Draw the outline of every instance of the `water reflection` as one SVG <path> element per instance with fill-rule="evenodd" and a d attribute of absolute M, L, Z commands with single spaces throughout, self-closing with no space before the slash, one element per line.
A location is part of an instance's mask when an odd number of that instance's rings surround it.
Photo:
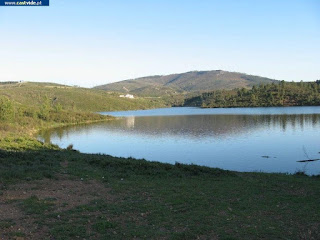
<path fill-rule="evenodd" d="M 129 116 L 131 117 L 126 117 L 125 121 L 126 123 L 126 127 L 130 129 L 135 127 L 135 117 L 133 116 Z"/>
<path fill-rule="evenodd" d="M 261 131 L 262 129 L 277 130 L 285 132 L 288 128 L 293 131 L 303 131 L 305 126 L 311 127 L 318 130 L 320 123 L 320 115 L 315 114 L 309 115 L 206 115 L 174 116 L 139 117 L 132 116 L 109 122 L 82 125 L 53 129 L 41 132 L 40 137 L 46 142 L 50 142 L 51 137 L 57 137 L 61 139 L 73 133 L 90 134 L 93 130 L 98 131 L 124 132 L 127 134 L 142 135 L 146 135 L 150 137 L 156 137 L 162 135 L 173 135 L 186 137 L 196 139 L 201 139 L 209 137 L 213 137 L 221 139 L 243 134 L 250 134 Z"/>

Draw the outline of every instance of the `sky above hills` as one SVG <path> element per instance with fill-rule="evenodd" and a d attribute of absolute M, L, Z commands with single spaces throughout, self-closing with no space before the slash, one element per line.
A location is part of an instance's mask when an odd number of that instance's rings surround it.
<path fill-rule="evenodd" d="M 281 80 L 310 81 L 320 79 L 320 0 L 263 0 L 259 1 L 251 0 L 196 0 L 153 0 L 123 0 L 119 1 L 99 0 L 94 1 L 76 0 L 50 0 L 50 7 L 0 7 L 0 81 L 14 81 L 18 80 L 52 82 L 89 87 L 121 80 L 151 75 L 176 73 L 194 70 L 211 70 L 220 69 L 247 73 Z"/>

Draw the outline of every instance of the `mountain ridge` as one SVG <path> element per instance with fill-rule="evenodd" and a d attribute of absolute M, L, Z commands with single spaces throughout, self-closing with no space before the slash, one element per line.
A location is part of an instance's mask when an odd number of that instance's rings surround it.
<path fill-rule="evenodd" d="M 213 70 L 211 71 L 191 71 L 183 73 L 178 73 L 166 75 L 156 75 L 124 80 L 118 82 L 101 85 L 94 87 L 95 88 L 104 90 L 142 95 L 150 95 L 159 96 L 165 94 L 177 94 L 195 92 L 200 92 L 224 89 L 229 90 L 237 88 L 249 88 L 255 85 L 265 84 L 275 82 L 279 82 L 279 80 L 237 72 L 232 72 L 221 70 Z"/>

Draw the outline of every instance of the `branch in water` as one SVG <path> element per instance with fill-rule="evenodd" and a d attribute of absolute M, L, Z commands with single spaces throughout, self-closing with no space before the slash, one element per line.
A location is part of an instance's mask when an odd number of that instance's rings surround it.
<path fill-rule="evenodd" d="M 309 159 L 307 160 L 300 160 L 296 162 L 308 162 L 319 161 L 320 159 Z"/>

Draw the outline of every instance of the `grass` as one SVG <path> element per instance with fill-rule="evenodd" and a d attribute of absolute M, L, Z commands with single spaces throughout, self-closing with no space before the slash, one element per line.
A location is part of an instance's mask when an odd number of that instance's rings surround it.
<path fill-rule="evenodd" d="M 14 223 L 13 222 L 9 220 L 10 221 L 0 221 L 0 230 L 3 229 L 10 228 Z"/>
<path fill-rule="evenodd" d="M 92 154 L 84 154 L 71 150 L 61 150 L 52 145 L 41 145 L 36 149 L 17 151 L 1 151 L 1 166 L 0 181 L 4 192 L 10 187 L 26 180 L 31 184 L 36 180 L 49 178 L 52 183 L 58 181 L 59 175 L 67 176 L 72 181 L 88 184 L 92 181 L 110 190 L 105 196 L 96 195 L 94 200 L 76 206 L 70 207 L 75 199 L 71 199 L 64 205 L 68 208 L 60 210 L 56 207 L 55 202 L 59 198 L 41 198 L 36 195 L 10 203 L 22 210 L 25 215 L 34 216 L 34 225 L 47 237 L 58 239 L 71 239 L 75 238 L 100 239 L 242 239 L 316 239 L 320 237 L 319 226 L 320 218 L 319 213 L 320 186 L 318 177 L 310 177 L 302 175 L 269 174 L 265 173 L 241 173 L 191 165 L 177 164 L 173 165 L 134 159 L 117 158 L 106 155 Z M 20 144 L 29 146 L 33 140 L 24 139 Z M 68 161 L 67 167 L 60 163 Z"/>
<path fill-rule="evenodd" d="M 36 196 L 31 196 L 31 197 L 24 200 L 23 201 L 21 205 L 22 210 L 27 214 L 43 214 L 48 211 L 49 211 L 53 204 L 51 201 L 45 200 L 41 200 Z"/>

